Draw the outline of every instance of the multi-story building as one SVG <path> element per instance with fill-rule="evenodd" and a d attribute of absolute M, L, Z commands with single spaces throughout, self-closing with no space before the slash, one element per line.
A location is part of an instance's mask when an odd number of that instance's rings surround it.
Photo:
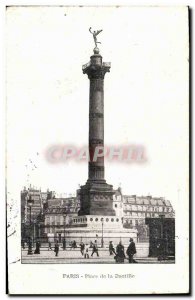
<path fill-rule="evenodd" d="M 53 192 L 47 190 L 47 192 L 43 192 L 39 189 L 34 188 L 30 184 L 30 186 L 27 190 L 25 186 L 24 188 L 21 192 L 21 230 L 22 238 L 25 239 L 31 236 L 34 238 L 38 235 L 40 236 L 41 234 L 41 230 L 40 226 L 43 222 L 43 213 L 44 209 L 46 209 L 48 204 L 47 203 L 50 198 L 53 197 Z"/>
<path fill-rule="evenodd" d="M 115 210 L 116 216 L 122 218 L 124 213 L 123 212 L 123 198 L 121 188 L 118 188 L 115 192 L 115 194 L 113 196 L 113 209 Z"/>
<path fill-rule="evenodd" d="M 21 192 L 21 219 L 23 223 L 29 223 L 30 221 L 30 213 L 31 215 L 31 221 L 34 222 L 37 218 L 38 215 L 42 212 L 44 208 L 47 208 L 48 202 L 50 199 L 54 197 L 54 192 L 47 190 L 47 192 L 43 192 L 39 189 L 34 188 L 30 184 L 30 186 L 27 190 L 25 186 L 24 188 Z M 29 200 L 33 201 L 31 206 L 29 206 Z"/>
<path fill-rule="evenodd" d="M 60 239 L 65 235 L 64 230 L 65 227 L 70 225 L 74 217 L 77 216 L 80 208 L 80 203 L 79 192 L 76 197 L 72 197 L 62 198 L 63 197 L 56 198 L 55 193 L 48 190 L 46 192 L 30 187 L 28 190 L 24 189 L 21 193 L 21 205 L 22 223 L 29 224 L 29 217 L 30 209 L 28 205 L 28 200 L 30 196 L 33 201 L 33 205 L 31 207 L 31 219 L 32 223 L 37 225 L 37 229 L 34 230 L 45 237 L 54 237 Z M 127 228 L 137 228 L 139 240 L 143 240 L 148 239 L 149 235 L 148 227 L 145 220 L 149 218 L 157 218 L 161 217 L 168 218 L 174 218 L 174 211 L 170 201 L 160 197 L 128 195 L 122 195 L 122 191 L 118 187 L 113 197 L 113 208 L 116 212 L 116 216 L 122 219 L 123 226 Z"/>
<path fill-rule="evenodd" d="M 123 195 L 123 216 L 124 220 L 123 221 L 124 225 L 131 227 L 140 225 L 145 224 L 145 218 L 156 218 L 162 216 L 166 218 L 174 218 L 174 211 L 172 206 L 169 200 L 165 200 L 164 198 L 160 197 L 159 198 L 150 196 L 139 196 L 133 195 L 129 196 L 127 195 Z"/>
<path fill-rule="evenodd" d="M 51 238 L 54 241 L 55 238 L 59 240 L 60 243 L 63 236 L 64 238 L 65 236 L 65 232 L 66 226 L 67 226 L 72 223 L 71 222 L 72 218 L 71 219 L 71 214 L 68 212 L 66 207 L 59 207 L 51 206 L 53 207 L 48 207 L 44 212 L 44 235 L 43 237 Z"/>
<path fill-rule="evenodd" d="M 69 197 L 67 198 L 54 198 L 50 199 L 47 201 L 48 205 L 48 208 L 57 207 L 66 207 L 68 213 L 71 214 L 77 214 L 80 208 L 80 201 L 76 198 L 78 197 Z"/>

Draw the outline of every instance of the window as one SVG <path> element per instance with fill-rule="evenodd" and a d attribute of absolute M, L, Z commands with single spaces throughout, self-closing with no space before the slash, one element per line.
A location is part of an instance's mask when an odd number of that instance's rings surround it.
<path fill-rule="evenodd" d="M 109 220 L 109 218 L 106 218 L 106 222 L 110 221 Z"/>
<path fill-rule="evenodd" d="M 98 219 L 98 218 L 96 218 L 95 220 L 97 223 Z"/>
<path fill-rule="evenodd" d="M 90 218 L 90 221 L 93 221 L 93 218 Z"/>
<path fill-rule="evenodd" d="M 115 208 L 117 208 L 117 204 L 115 204 Z"/>

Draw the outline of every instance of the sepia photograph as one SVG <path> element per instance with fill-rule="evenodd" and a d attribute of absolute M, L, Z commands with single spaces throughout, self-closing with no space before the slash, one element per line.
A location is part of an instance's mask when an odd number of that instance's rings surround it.
<path fill-rule="evenodd" d="M 189 293 L 189 113 L 189 8 L 184 6 L 64 6 L 18 6 L 6 6 L 6 160 L 8 293 L 12 295 L 31 294 L 76 294 L 185 294 Z"/>

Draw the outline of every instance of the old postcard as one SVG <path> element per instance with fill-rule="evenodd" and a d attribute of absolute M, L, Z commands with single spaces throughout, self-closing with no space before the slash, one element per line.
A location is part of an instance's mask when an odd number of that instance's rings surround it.
<path fill-rule="evenodd" d="M 25 294 L 55 295 L 92 294 L 189 294 L 189 59 L 189 8 L 182 6 L 169 7 L 157 6 L 47 6 L 6 6 L 6 189 L 7 193 L 8 293 L 12 295 Z"/>

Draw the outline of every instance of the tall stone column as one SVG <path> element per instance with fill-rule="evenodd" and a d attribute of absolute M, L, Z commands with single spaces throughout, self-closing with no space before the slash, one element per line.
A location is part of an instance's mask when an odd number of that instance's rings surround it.
<path fill-rule="evenodd" d="M 104 156 L 98 157 L 96 160 L 94 156 L 95 150 L 99 152 L 101 148 L 103 152 L 104 142 L 104 77 L 106 72 L 110 72 L 111 63 L 102 62 L 102 57 L 99 53 L 99 49 L 96 47 L 94 50 L 94 54 L 90 57 L 90 62 L 83 66 L 83 73 L 88 75 L 90 82 L 89 109 L 89 145 L 90 159 L 88 167 L 88 179 L 86 185 L 82 186 L 80 190 L 81 208 L 79 214 L 82 215 L 90 214 L 97 215 L 115 215 L 112 205 L 113 197 L 114 192 L 113 191 L 112 185 L 107 184 L 104 177 Z"/>
<path fill-rule="evenodd" d="M 104 156 L 95 158 L 94 153 L 95 155 L 95 149 L 99 152 L 103 151 L 104 143 L 104 79 L 105 73 L 110 71 L 110 63 L 102 63 L 102 57 L 99 53 L 98 49 L 96 48 L 93 55 L 91 57 L 90 63 L 83 69 L 83 73 L 88 75 L 90 82 L 89 110 L 89 144 L 90 160 L 88 168 L 88 181 L 104 181 Z"/>

